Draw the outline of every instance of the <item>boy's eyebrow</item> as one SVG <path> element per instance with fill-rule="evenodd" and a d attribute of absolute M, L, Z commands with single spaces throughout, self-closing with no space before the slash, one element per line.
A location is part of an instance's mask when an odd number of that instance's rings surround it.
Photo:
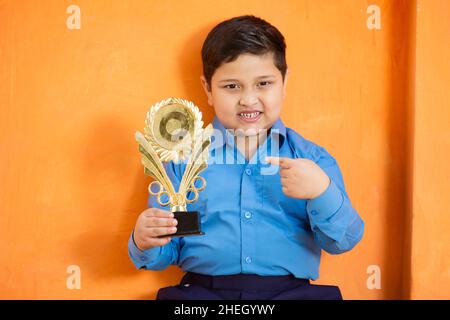
<path fill-rule="evenodd" d="M 276 76 L 274 75 L 263 75 L 256 77 L 256 79 L 275 78 L 274 77 Z M 221 82 L 228 82 L 239 81 L 239 79 L 233 79 L 229 78 L 231 79 L 225 79 L 218 81 Z"/>
<path fill-rule="evenodd" d="M 256 79 L 271 78 L 275 77 L 275 75 L 274 75 L 268 74 L 270 75 L 263 75 L 256 78 Z"/>

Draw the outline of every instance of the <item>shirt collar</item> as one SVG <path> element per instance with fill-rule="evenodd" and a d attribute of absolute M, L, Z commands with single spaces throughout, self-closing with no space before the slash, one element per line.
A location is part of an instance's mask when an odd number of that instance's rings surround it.
<path fill-rule="evenodd" d="M 218 143 L 213 143 L 212 145 L 214 149 L 221 147 L 226 143 L 231 146 L 235 145 L 234 144 L 234 136 L 231 129 L 226 129 L 220 120 L 215 115 L 212 123 L 215 130 L 213 136 L 219 134 L 222 136 Z M 280 117 L 272 126 L 270 132 L 271 137 L 276 134 L 280 137 L 279 143 L 279 147 L 282 146 L 286 138 L 286 128 Z"/>

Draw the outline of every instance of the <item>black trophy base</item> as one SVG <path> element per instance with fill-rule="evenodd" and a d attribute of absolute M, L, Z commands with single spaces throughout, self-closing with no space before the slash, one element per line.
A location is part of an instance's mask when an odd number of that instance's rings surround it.
<path fill-rule="evenodd" d="M 172 237 L 170 238 L 179 237 L 183 237 L 200 235 L 204 235 L 205 233 L 201 231 L 200 220 L 200 214 L 196 211 L 189 211 L 191 212 L 183 211 L 174 212 L 174 218 L 178 221 L 177 226 L 176 224 L 177 229 L 176 233 L 159 236 L 159 238 Z"/>

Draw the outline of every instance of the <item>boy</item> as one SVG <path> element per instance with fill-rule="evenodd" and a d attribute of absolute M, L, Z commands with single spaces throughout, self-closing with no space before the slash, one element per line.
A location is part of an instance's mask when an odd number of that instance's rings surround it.
<path fill-rule="evenodd" d="M 365 224 L 352 206 L 346 193 L 339 167 L 334 158 L 323 148 L 305 139 L 290 128 L 286 128 L 279 117 L 286 90 L 287 74 L 284 37 L 274 26 L 255 16 L 242 16 L 224 21 L 211 30 L 202 47 L 203 74 L 200 80 L 210 103 L 216 114 L 213 125 L 218 133 L 210 147 L 211 158 L 215 161 L 201 174 L 208 184 L 198 201 L 188 206 L 188 211 L 198 211 L 201 216 L 201 226 L 206 235 L 194 237 L 169 238 L 176 230 L 176 221 L 171 213 L 159 206 L 153 197 L 149 198 L 149 208 L 141 212 L 129 241 L 129 255 L 138 269 L 161 270 L 172 264 L 180 266 L 186 273 L 179 285 L 159 289 L 157 299 L 342 299 L 339 288 L 334 286 L 310 285 L 309 279 L 317 280 L 321 249 L 333 254 L 343 253 L 353 248 L 362 238 Z M 165 167 L 176 189 L 186 166 L 170 162 Z M 165 238 L 156 238 L 160 235 L 170 235 Z"/>

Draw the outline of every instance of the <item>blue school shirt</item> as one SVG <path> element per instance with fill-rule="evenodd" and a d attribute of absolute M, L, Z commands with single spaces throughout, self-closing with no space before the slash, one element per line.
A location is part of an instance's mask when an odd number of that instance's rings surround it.
<path fill-rule="evenodd" d="M 318 279 L 321 250 L 336 255 L 350 250 L 361 240 L 364 230 L 364 223 L 352 205 L 345 189 L 342 175 L 336 160 L 322 147 L 304 138 L 293 130 L 285 127 L 280 118 L 273 125 L 265 141 L 250 160 L 246 160 L 236 147 L 232 133 L 215 116 L 213 122 L 215 133 L 209 151 L 208 167 L 200 174 L 207 182 L 206 188 L 200 192 L 198 201 L 187 205 L 187 210 L 200 212 L 201 228 L 206 235 L 174 238 L 166 245 L 142 251 L 135 245 L 132 232 L 128 244 L 128 254 L 138 269 L 162 270 L 171 265 L 178 265 L 182 270 L 209 275 L 255 274 L 260 275 L 293 275 L 298 278 Z M 307 200 L 291 198 L 283 194 L 278 166 L 265 163 L 264 158 L 269 155 L 292 158 L 307 158 L 318 164 L 330 178 L 331 182 L 326 190 L 316 198 Z M 171 162 L 163 164 L 177 191 L 187 162 L 176 163 Z M 160 206 L 154 197 L 150 195 L 148 205 L 166 210 L 171 208 Z"/>

